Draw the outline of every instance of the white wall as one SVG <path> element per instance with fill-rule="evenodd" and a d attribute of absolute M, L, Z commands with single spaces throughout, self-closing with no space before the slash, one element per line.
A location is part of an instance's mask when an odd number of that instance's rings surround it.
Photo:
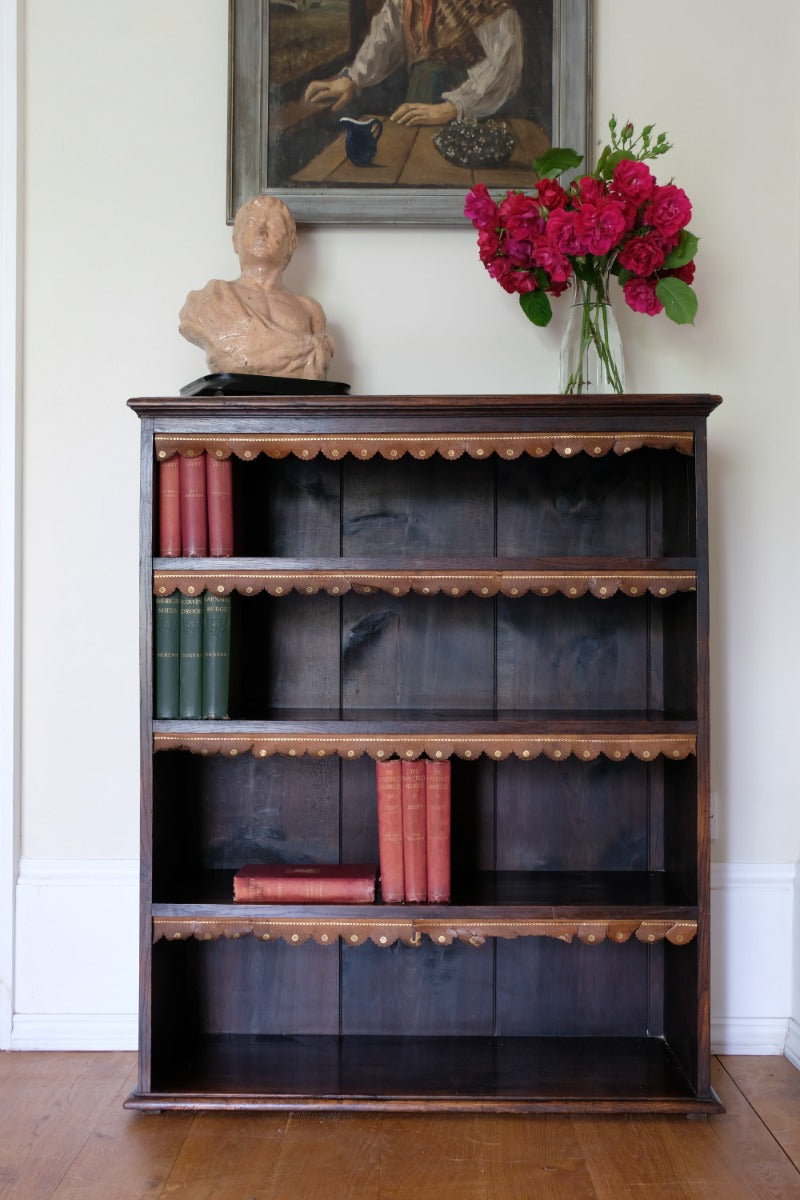
<path fill-rule="evenodd" d="M 206 370 L 202 354 L 177 336 L 177 313 L 188 289 L 237 272 L 225 219 L 227 4 L 222 0 L 143 0 L 125 5 L 96 0 L 28 0 L 25 11 L 25 239 L 22 851 L 30 886 L 42 887 L 37 862 L 126 862 L 138 852 L 137 643 L 137 549 L 138 421 L 124 406 L 130 395 L 170 394 Z M 668 10 L 647 0 L 596 0 L 594 99 L 598 137 L 610 113 L 667 128 L 676 146 L 658 171 L 673 174 L 694 201 L 693 229 L 702 236 L 697 282 L 701 308 L 695 328 L 621 312 L 631 390 L 720 392 L 726 403 L 711 419 L 714 786 L 719 796 L 715 858 L 721 863 L 793 865 L 800 856 L 800 808 L 792 762 L 799 638 L 793 612 L 800 571 L 793 547 L 796 509 L 789 491 L 800 433 L 796 372 L 800 121 L 796 94 L 800 17 L 797 0 L 773 0 L 768 12 L 746 1 L 674 0 Z M 548 331 L 535 330 L 479 266 L 471 229 L 305 228 L 286 283 L 321 300 L 338 346 L 331 377 L 348 380 L 354 392 L 554 391 L 563 308 Z M 23 905 L 29 923 L 20 926 L 20 995 L 39 1012 L 70 1012 L 69 999 L 40 984 L 36 906 Z M 791 920 L 776 935 L 775 956 L 791 955 Z M 732 952 L 737 932 L 722 915 L 722 955 Z M 134 946 L 118 954 L 122 980 Z"/>

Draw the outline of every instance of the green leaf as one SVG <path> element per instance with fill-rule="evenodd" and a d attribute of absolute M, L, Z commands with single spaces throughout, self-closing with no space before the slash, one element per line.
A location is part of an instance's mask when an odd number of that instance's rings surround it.
<path fill-rule="evenodd" d="M 584 158 L 574 150 L 567 148 L 561 148 L 553 147 L 534 161 L 533 166 L 535 171 L 539 178 L 553 178 L 564 171 L 580 165 Z"/>
<path fill-rule="evenodd" d="M 603 156 L 602 165 L 602 170 L 599 169 L 600 165 L 598 163 L 598 173 L 604 178 L 610 179 L 618 163 L 623 160 L 635 160 L 636 156 L 629 150 L 620 149 Z"/>
<path fill-rule="evenodd" d="M 519 303 L 524 313 L 532 323 L 540 327 L 544 327 L 548 325 L 552 317 L 552 308 L 547 294 L 539 290 L 519 295 Z"/>
<path fill-rule="evenodd" d="M 699 241 L 698 237 L 687 230 L 681 230 L 679 244 L 666 257 L 663 265 L 664 269 L 673 269 L 684 266 L 693 260 L 697 252 Z"/>
<path fill-rule="evenodd" d="M 660 279 L 656 286 L 656 295 L 664 307 L 665 315 L 677 324 L 692 324 L 698 308 L 698 299 L 692 288 L 683 281 L 674 277 Z"/>

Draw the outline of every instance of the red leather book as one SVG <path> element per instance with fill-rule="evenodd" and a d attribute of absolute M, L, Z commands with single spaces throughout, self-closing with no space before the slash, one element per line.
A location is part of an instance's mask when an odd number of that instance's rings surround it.
<path fill-rule="evenodd" d="M 381 890 L 382 899 L 386 903 L 400 903 L 405 899 L 403 857 L 402 795 L 401 761 L 395 758 L 376 762 L 377 813 Z"/>
<path fill-rule="evenodd" d="M 231 556 L 234 552 L 233 535 L 232 459 L 217 459 L 210 455 L 206 455 L 206 477 L 208 532 L 208 552 L 211 557 Z"/>
<path fill-rule="evenodd" d="M 158 463 L 159 529 L 159 555 L 163 557 L 180 557 L 182 550 L 180 508 L 180 456 L 175 456 Z"/>
<path fill-rule="evenodd" d="M 298 865 L 246 864 L 234 876 L 234 901 L 238 903 L 374 903 L 377 869 L 375 865 L 303 864 Z"/>
<path fill-rule="evenodd" d="M 449 760 L 439 761 L 426 761 L 426 819 L 427 841 L 427 883 L 428 901 L 434 903 L 449 903 L 451 890 L 450 869 L 451 821 L 451 765 Z"/>
<path fill-rule="evenodd" d="M 205 557 L 208 553 L 207 505 L 205 453 L 192 457 L 179 456 L 180 488 L 180 508 L 183 557 Z"/>
<path fill-rule="evenodd" d="M 426 902 L 427 898 L 426 767 L 424 758 L 413 761 L 401 760 L 403 829 L 404 881 L 406 901 L 414 903 Z"/>

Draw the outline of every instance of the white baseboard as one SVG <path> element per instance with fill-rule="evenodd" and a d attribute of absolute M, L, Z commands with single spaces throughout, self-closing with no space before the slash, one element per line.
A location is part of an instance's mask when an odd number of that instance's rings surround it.
<path fill-rule="evenodd" d="M 785 1049 L 785 1055 L 799 1071 L 800 1069 L 800 1021 L 793 1018 L 788 1022 L 788 1028 Z"/>
<path fill-rule="evenodd" d="M 136 1048 L 137 1034 L 138 958 L 138 864 L 132 860 L 21 860 L 16 892 L 16 1004 L 11 1039 L 11 1049 L 65 1049 L 104 1050 Z M 711 1020 L 712 1048 L 716 1054 L 785 1054 L 800 1067 L 800 1023 L 792 1008 L 792 955 L 798 870 L 794 864 L 732 864 L 715 864 L 712 869 L 712 975 Z"/>
<path fill-rule="evenodd" d="M 16 892 L 16 962 L 15 1011 L 11 1033 L 11 1049 L 62 1050 L 100 1050 L 136 1048 L 137 1039 L 138 975 L 138 863 L 134 860 L 21 860 Z"/>
<path fill-rule="evenodd" d="M 13 1021 L 11 1049 L 16 1051 L 35 1050 L 116 1051 L 137 1049 L 138 1039 L 137 1014 L 66 1013 L 48 1013 L 44 1014 L 17 1014 Z"/>
<path fill-rule="evenodd" d="M 788 1018 L 728 1018 L 711 1016 L 711 1049 L 713 1054 L 747 1055 L 780 1055 L 784 1053 L 787 1044 Z"/>

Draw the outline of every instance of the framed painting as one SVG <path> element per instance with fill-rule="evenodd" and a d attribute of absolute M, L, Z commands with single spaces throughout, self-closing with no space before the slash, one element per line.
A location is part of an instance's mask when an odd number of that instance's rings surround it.
<path fill-rule="evenodd" d="M 534 180 L 532 161 L 551 145 L 570 146 L 586 154 L 589 142 L 591 82 L 591 0 L 230 0 L 228 221 L 249 196 L 266 191 L 281 197 L 299 222 L 454 224 L 461 222 L 465 192 L 479 180 L 495 191 L 530 187 Z"/>

